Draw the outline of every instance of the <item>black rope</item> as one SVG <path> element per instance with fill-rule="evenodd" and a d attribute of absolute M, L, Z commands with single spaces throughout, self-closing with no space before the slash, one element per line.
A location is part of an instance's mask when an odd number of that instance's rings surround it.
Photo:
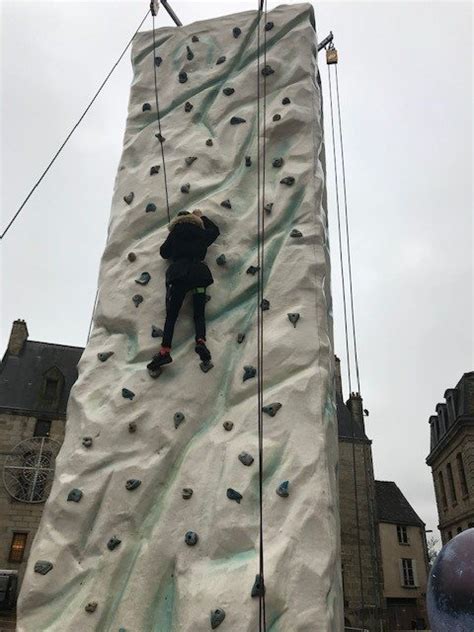
<path fill-rule="evenodd" d="M 153 57 L 154 79 L 155 98 L 158 128 L 159 133 L 158 138 L 161 146 L 161 150 L 163 166 L 163 170 L 165 189 L 166 202 L 168 221 L 170 223 L 170 210 L 168 189 L 164 148 L 164 143 L 162 133 L 160 113 L 158 96 L 157 77 L 156 64 L 155 60 L 156 46 L 155 23 L 155 16 L 152 12 L 153 28 Z"/>
<path fill-rule="evenodd" d="M 5 235 L 13 223 L 45 176 L 79 125 L 82 121 L 93 104 L 115 69 L 127 51 L 136 35 L 148 16 L 149 11 L 148 11 L 133 35 L 102 83 L 83 113 L 53 157 L 46 168 L 25 199 L 3 232 L 0 236 L 0 240 L 4 238 Z"/>

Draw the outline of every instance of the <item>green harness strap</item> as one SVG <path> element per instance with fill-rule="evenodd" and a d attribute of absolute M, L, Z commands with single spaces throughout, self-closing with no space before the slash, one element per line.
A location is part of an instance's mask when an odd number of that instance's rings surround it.
<path fill-rule="evenodd" d="M 193 293 L 196 294 L 205 294 L 206 292 L 206 288 L 204 287 L 196 287 L 198 288 L 193 288 Z"/>

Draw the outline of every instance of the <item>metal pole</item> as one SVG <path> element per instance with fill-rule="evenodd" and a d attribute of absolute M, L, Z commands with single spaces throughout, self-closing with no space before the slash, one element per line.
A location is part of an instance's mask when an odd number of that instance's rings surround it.
<path fill-rule="evenodd" d="M 182 26 L 181 22 L 169 4 L 167 0 L 161 0 L 162 5 L 168 13 L 177 26 Z"/>

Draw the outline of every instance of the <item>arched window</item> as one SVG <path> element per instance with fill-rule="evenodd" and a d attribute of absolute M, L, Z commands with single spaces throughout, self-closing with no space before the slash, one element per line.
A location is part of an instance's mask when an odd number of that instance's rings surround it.
<path fill-rule="evenodd" d="M 64 376 L 57 366 L 53 366 L 44 373 L 40 393 L 40 399 L 39 406 L 49 409 L 55 409 L 59 407 L 64 387 Z"/>

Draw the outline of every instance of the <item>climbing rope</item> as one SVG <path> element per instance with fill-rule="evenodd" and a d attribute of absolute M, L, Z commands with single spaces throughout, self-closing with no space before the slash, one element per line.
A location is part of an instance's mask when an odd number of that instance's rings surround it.
<path fill-rule="evenodd" d="M 7 232 L 29 200 L 34 192 L 50 169 L 75 131 L 84 118 L 106 84 L 115 69 L 127 51 L 144 22 L 148 16 L 149 11 L 148 10 L 145 16 L 140 23 L 135 32 L 100 86 L 90 102 L 53 157 L 15 214 L 3 232 L 0 236 L 0 240 L 3 239 Z"/>

